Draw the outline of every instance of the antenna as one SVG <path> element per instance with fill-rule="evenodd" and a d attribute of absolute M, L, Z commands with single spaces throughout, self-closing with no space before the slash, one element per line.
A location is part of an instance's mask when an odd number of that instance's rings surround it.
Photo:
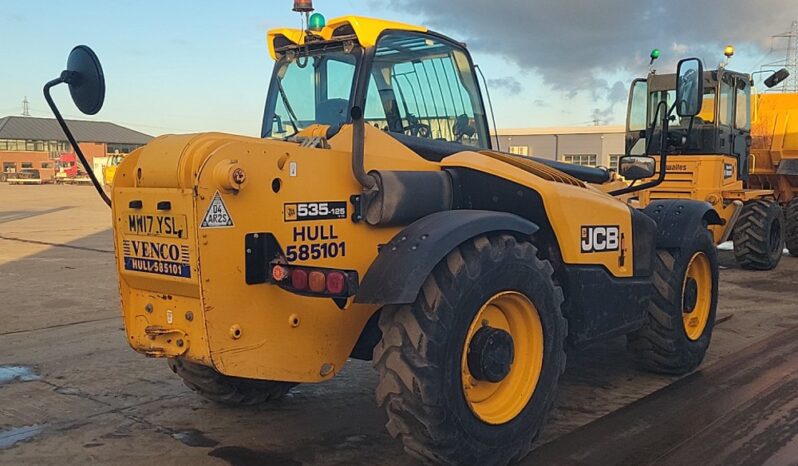
<path fill-rule="evenodd" d="M 22 112 L 22 116 L 29 117 L 31 116 L 30 111 L 30 103 L 28 100 L 27 96 L 25 96 L 22 102 L 22 108 L 23 108 Z"/>

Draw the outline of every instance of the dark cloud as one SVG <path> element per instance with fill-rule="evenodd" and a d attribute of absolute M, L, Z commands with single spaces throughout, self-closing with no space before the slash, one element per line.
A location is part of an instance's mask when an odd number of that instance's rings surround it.
<path fill-rule="evenodd" d="M 491 89 L 496 89 L 508 96 L 514 96 L 523 92 L 523 87 L 519 81 L 513 77 L 509 76 L 504 78 L 488 79 L 487 82 Z"/>
<path fill-rule="evenodd" d="M 719 1 L 673 0 L 666 2 L 659 0 L 603 0 L 599 1 L 569 0 L 504 0 L 487 3 L 483 0 L 460 0 L 450 3 L 452 8 L 442 8 L 441 3 L 424 0 L 391 0 L 390 5 L 405 12 L 417 12 L 432 28 L 466 41 L 476 51 L 504 56 L 521 67 L 538 71 L 549 84 L 558 89 L 567 91 L 575 88 L 585 88 L 603 73 L 630 70 L 645 74 L 649 51 L 656 46 L 663 51 L 663 58 L 674 60 L 677 53 L 698 53 L 712 51 L 706 58 L 708 67 L 721 59 L 722 47 L 727 43 L 756 45 L 767 51 L 770 43 L 769 37 L 788 28 L 793 18 L 798 18 L 798 0 L 727 0 Z"/>
<path fill-rule="evenodd" d="M 489 2 L 482 0 L 462 0 L 446 2 L 450 7 L 426 0 L 392 0 L 385 3 L 400 11 L 417 13 L 431 28 L 467 42 L 473 51 L 504 57 L 521 68 L 539 72 L 547 84 L 571 98 L 584 91 L 600 106 L 591 115 L 592 119 L 609 119 L 618 103 L 625 101 L 629 84 L 633 77 L 646 75 L 650 49 L 659 48 L 663 52 L 658 67 L 662 72 L 674 70 L 676 61 L 686 55 L 702 57 L 708 67 L 715 67 L 722 59 L 722 48 L 725 44 L 746 45 L 765 54 L 770 49 L 770 36 L 787 30 L 792 20 L 798 18 L 798 0 L 670 0 L 504 0 Z M 604 79 L 608 76 L 628 76 L 628 81 L 609 83 Z"/>

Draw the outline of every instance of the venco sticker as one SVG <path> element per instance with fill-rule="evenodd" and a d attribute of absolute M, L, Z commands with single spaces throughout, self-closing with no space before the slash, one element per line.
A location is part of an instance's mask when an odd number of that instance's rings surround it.
<path fill-rule="evenodd" d="M 123 240 L 123 247 L 124 269 L 131 271 L 158 274 L 186 278 L 191 278 L 189 246 L 185 245 L 170 244 L 152 241 Z"/>

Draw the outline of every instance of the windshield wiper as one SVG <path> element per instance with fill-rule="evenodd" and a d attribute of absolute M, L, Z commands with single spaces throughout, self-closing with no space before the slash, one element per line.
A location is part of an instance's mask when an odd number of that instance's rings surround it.
<path fill-rule="evenodd" d="M 278 90 L 282 99 L 287 112 L 289 117 L 290 122 L 294 129 L 294 133 L 286 137 L 286 139 L 294 136 L 300 131 L 299 126 L 298 119 L 291 106 L 286 93 L 282 85 L 280 80 L 278 78 L 277 82 Z"/>

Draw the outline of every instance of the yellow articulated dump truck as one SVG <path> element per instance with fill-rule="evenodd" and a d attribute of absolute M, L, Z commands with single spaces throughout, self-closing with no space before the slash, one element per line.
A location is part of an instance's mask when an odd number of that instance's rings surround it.
<path fill-rule="evenodd" d="M 781 259 L 786 242 L 791 252 L 798 255 L 798 201 L 794 201 L 798 188 L 798 101 L 794 94 L 754 94 L 752 75 L 733 71 L 722 65 L 719 69 L 703 71 L 700 113 L 694 118 L 674 119 L 664 132 L 658 122 L 657 111 L 676 104 L 677 74 L 657 74 L 653 69 L 647 77 L 635 80 L 631 87 L 627 118 L 627 153 L 631 155 L 650 154 L 667 151 L 670 156 L 663 183 L 638 193 L 640 206 L 645 207 L 658 200 L 671 199 L 691 199 L 709 202 L 723 220 L 723 224 L 711 227 L 715 243 L 733 240 L 735 258 L 744 269 L 769 270 L 775 268 Z M 774 87 L 788 76 L 787 70 L 780 70 L 764 81 L 767 87 Z M 726 54 L 729 59 L 733 54 L 733 47 L 727 47 Z M 656 49 L 652 54 L 652 62 L 660 55 Z M 657 146 L 664 133 L 665 146 Z"/>
<path fill-rule="evenodd" d="M 607 193 L 592 186 L 612 181 L 610 172 L 503 153 L 492 146 L 484 102 L 469 51 L 464 44 L 423 27 L 353 16 L 325 21 L 305 0 L 294 6 L 306 19 L 308 28 L 269 31 L 268 50 L 276 62 L 266 101 L 261 138 L 217 133 L 162 136 L 128 155 L 118 166 L 108 203 L 112 208 L 116 259 L 127 342 L 136 352 L 163 359 L 198 394 L 224 404 L 255 404 L 277 399 L 299 383 L 320 383 L 334 378 L 350 358 L 371 360 L 380 377 L 375 396 L 388 415 L 387 429 L 409 453 L 427 462 L 455 464 L 505 464 L 525 457 L 542 430 L 565 368 L 565 346 L 581 347 L 602 338 L 628 334 L 629 347 L 642 366 L 660 373 L 683 374 L 699 366 L 711 341 L 718 295 L 718 261 L 709 227 L 721 221 L 709 204 L 690 200 L 663 200 L 639 210 L 618 199 L 635 191 L 634 187 Z M 52 87 L 66 82 L 79 109 L 92 115 L 102 108 L 105 84 L 99 60 L 87 46 L 77 46 L 70 55 L 65 72 L 45 86 L 45 96 L 69 139 L 71 135 L 49 93 Z M 621 171 L 628 178 L 650 178 L 655 168 L 651 156 L 624 158 Z M 679 69 L 686 87 L 678 92 L 687 103 L 699 98 L 694 71 L 701 62 L 687 59 Z M 676 111 L 684 118 L 698 113 L 686 104 Z"/>
<path fill-rule="evenodd" d="M 752 189 L 766 189 L 773 190 L 775 196 L 783 207 L 785 220 L 785 242 L 788 250 L 792 256 L 798 256 L 798 93 L 766 92 L 754 96 L 752 103 L 752 143 L 750 153 L 748 186 Z M 773 76 L 777 78 L 770 81 L 773 86 L 786 77 L 786 70 L 780 70 Z"/>

